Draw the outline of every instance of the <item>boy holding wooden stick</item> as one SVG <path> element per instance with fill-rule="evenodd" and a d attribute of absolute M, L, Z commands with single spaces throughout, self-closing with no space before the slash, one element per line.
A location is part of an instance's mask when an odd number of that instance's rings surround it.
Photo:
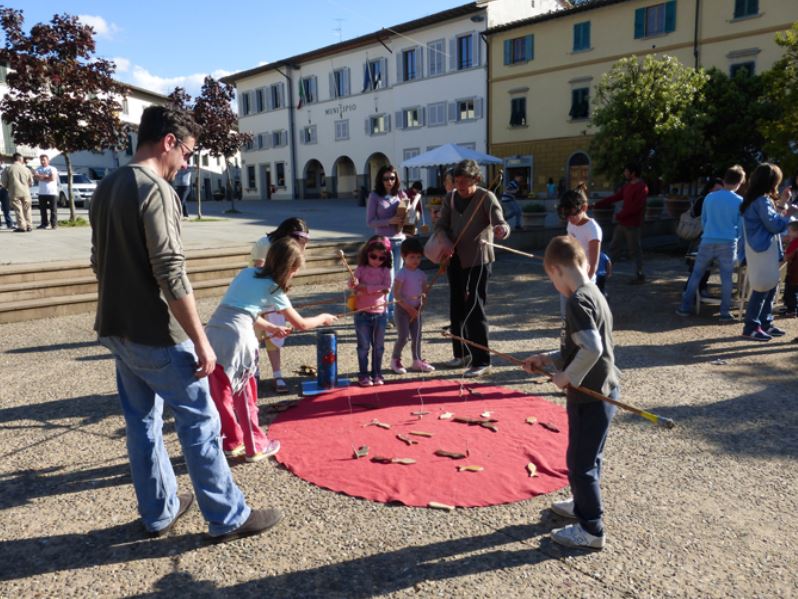
<path fill-rule="evenodd" d="M 539 354 L 526 358 L 523 368 L 530 373 L 552 365 L 560 369 L 551 375 L 557 388 L 566 389 L 569 426 L 569 441 L 566 456 L 572 498 L 551 505 L 551 510 L 562 517 L 579 520 L 574 524 L 552 531 L 552 540 L 567 547 L 601 549 L 606 545 L 602 518 L 603 512 L 599 485 L 603 454 L 609 426 L 617 407 L 576 391 L 573 387 L 583 386 L 617 400 L 619 396 L 618 372 L 614 362 L 611 313 L 603 295 L 588 276 L 586 254 L 574 237 L 560 236 L 550 240 L 544 256 L 544 268 L 556 289 L 567 298 L 559 352 Z"/>

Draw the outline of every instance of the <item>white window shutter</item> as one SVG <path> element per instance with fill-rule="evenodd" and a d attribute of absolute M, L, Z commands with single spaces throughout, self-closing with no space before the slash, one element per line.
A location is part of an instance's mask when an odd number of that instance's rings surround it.
<path fill-rule="evenodd" d="M 351 95 L 351 71 L 348 66 L 344 71 L 344 92 L 346 96 Z"/>
<path fill-rule="evenodd" d="M 318 93 L 318 89 L 317 78 L 318 77 L 314 76 L 311 79 L 311 85 L 313 102 L 318 102 L 319 100 Z"/>
<path fill-rule="evenodd" d="M 391 129 L 391 116 L 387 114 L 385 116 L 385 131 L 390 133 Z"/>
<path fill-rule="evenodd" d="M 273 104 L 272 90 L 271 86 L 267 86 L 269 87 L 265 87 L 263 92 L 265 95 L 265 108 L 267 111 L 271 111 L 275 108 Z"/>
<path fill-rule="evenodd" d="M 337 97 L 335 81 L 335 71 L 331 71 L 329 74 L 329 98 L 334 99 Z"/>
<path fill-rule="evenodd" d="M 263 144 L 263 149 L 267 149 L 271 148 L 272 142 L 272 135 L 267 132 L 262 134 Z"/>
<path fill-rule="evenodd" d="M 449 44 L 450 48 L 449 61 L 449 70 L 453 71 L 457 69 L 457 37 L 451 39 Z"/>
<path fill-rule="evenodd" d="M 448 102 L 448 121 L 457 121 L 457 102 Z"/>
<path fill-rule="evenodd" d="M 285 85 L 282 81 L 279 85 L 280 107 L 284 107 L 286 106 L 285 99 Z"/>
<path fill-rule="evenodd" d="M 474 98 L 474 106 L 475 118 L 478 119 L 482 118 L 483 114 L 483 98 Z"/>
<path fill-rule="evenodd" d="M 287 137 L 288 133 L 286 130 L 282 130 L 284 131 L 281 131 L 281 146 L 285 146 L 289 143 Z"/>
<path fill-rule="evenodd" d="M 387 88 L 389 83 L 388 70 L 388 62 L 387 58 L 381 58 L 382 66 L 382 73 L 383 73 L 382 77 L 383 81 L 382 86 L 383 88 Z"/>
<path fill-rule="evenodd" d="M 365 121 L 365 131 L 366 135 L 370 136 L 372 132 L 371 129 L 371 118 L 367 118 Z"/>
<path fill-rule="evenodd" d="M 472 49 L 473 61 L 472 66 L 476 67 L 481 64 L 481 40 L 479 32 L 474 32 L 472 35 Z"/>
<path fill-rule="evenodd" d="M 407 127 L 407 125 L 404 121 L 403 116 L 403 111 L 396 111 L 394 117 L 395 115 L 395 119 L 396 127 L 399 129 L 403 129 Z"/>
<path fill-rule="evenodd" d="M 417 78 L 422 79 L 424 73 L 423 48 L 419 46 L 415 50 L 416 74 Z"/>
<path fill-rule="evenodd" d="M 396 57 L 397 69 L 397 83 L 405 81 L 404 74 L 403 63 L 404 51 L 398 52 Z"/>
<path fill-rule="evenodd" d="M 420 107 L 419 110 L 419 119 L 421 127 L 426 125 L 426 108 L 424 107 Z"/>
<path fill-rule="evenodd" d="M 311 143 L 317 143 L 317 126 L 314 125 L 311 129 Z"/>

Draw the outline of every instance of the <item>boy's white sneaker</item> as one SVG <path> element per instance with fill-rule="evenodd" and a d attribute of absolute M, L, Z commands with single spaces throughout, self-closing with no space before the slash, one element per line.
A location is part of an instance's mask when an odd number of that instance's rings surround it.
<path fill-rule="evenodd" d="M 402 375 L 407 373 L 407 369 L 402 365 L 401 359 L 397 358 L 392 358 L 390 364 L 391 369 L 394 373 Z"/>
<path fill-rule="evenodd" d="M 434 366 L 433 366 L 424 360 L 418 359 L 420 360 L 414 360 L 412 365 L 411 370 L 418 372 L 426 372 L 424 373 L 434 372 L 435 370 Z"/>
<path fill-rule="evenodd" d="M 567 499 L 562 501 L 552 503 L 550 507 L 551 511 L 560 516 L 565 518 L 576 519 L 576 516 L 574 510 L 574 503 L 573 496 Z"/>
<path fill-rule="evenodd" d="M 603 549 L 605 545 L 605 535 L 601 536 L 595 536 L 589 533 L 582 528 L 581 524 L 577 523 L 565 527 L 553 530 L 551 534 L 551 539 L 555 542 L 561 545 L 572 548 L 581 548 L 599 550 Z"/>

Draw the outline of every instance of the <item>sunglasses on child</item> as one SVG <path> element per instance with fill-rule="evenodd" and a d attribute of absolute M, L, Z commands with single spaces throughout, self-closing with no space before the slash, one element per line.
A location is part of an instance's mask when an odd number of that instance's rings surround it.
<path fill-rule="evenodd" d="M 368 256 L 370 260 L 380 261 L 381 262 L 385 262 L 386 258 L 386 254 L 379 254 L 369 253 L 369 255 Z"/>

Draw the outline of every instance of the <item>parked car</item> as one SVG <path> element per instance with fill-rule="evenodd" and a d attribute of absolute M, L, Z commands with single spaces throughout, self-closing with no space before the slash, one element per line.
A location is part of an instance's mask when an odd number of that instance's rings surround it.
<path fill-rule="evenodd" d="M 92 181 L 84 174 L 74 173 L 72 179 L 73 197 L 76 206 L 85 208 L 89 207 L 92 196 L 97 187 L 96 183 Z M 61 207 L 66 207 L 68 203 L 67 195 L 68 191 L 68 174 L 59 174 L 60 186 L 58 204 Z"/>

